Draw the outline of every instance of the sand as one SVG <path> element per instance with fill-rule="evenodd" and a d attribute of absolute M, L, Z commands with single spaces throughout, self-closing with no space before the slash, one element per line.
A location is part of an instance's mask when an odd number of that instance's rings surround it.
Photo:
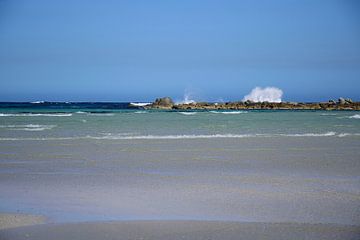
<path fill-rule="evenodd" d="M 290 239 L 294 240 L 299 239 L 318 240 L 325 239 L 340 240 L 351 239 L 360 239 L 360 228 L 355 226 L 349 226 L 330 224 L 308 224 L 286 223 L 249 223 L 229 222 L 207 221 L 122 221 L 118 222 L 104 222 L 61 224 L 52 224 L 15 228 L 0 231 L 0 239 L 5 240 L 15 240 L 28 239 L 45 240 L 50 239 L 54 240 L 67 239 L 89 240 L 98 239 L 148 239 L 165 240 L 169 239 L 173 240 L 180 239 L 217 239 L 221 240 L 240 239 L 247 239 L 251 240 L 262 239 Z"/>
<path fill-rule="evenodd" d="M 13 228 L 18 227 L 31 225 L 40 224 L 44 223 L 46 219 L 45 217 L 37 215 L 20 214 L 0 213 L 0 230 L 9 228 Z"/>

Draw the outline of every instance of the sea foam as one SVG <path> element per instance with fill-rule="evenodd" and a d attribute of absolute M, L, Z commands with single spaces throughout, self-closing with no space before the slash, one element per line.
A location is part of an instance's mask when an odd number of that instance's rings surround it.
<path fill-rule="evenodd" d="M 193 139 L 206 139 L 229 138 L 254 138 L 259 137 L 263 138 L 280 137 L 359 137 L 360 133 L 343 133 L 327 132 L 325 133 L 309 133 L 287 134 L 221 134 L 197 135 L 193 134 L 187 135 L 186 134 L 182 135 L 135 135 L 119 134 L 115 135 L 111 134 L 104 134 L 104 136 L 93 136 L 89 135 L 85 136 L 63 137 L 54 137 L 32 138 L 0 138 L 1 141 L 24 141 L 28 140 L 37 141 L 65 140 L 84 140 L 88 139 L 99 140 L 165 140 L 163 139 L 170 140 Z"/>
<path fill-rule="evenodd" d="M 209 112 L 217 114 L 230 114 L 230 115 L 234 114 L 238 114 L 249 113 L 246 111 L 209 111 Z"/>
<path fill-rule="evenodd" d="M 360 119 L 360 114 L 355 114 L 355 115 L 348 117 L 351 119 Z"/>
<path fill-rule="evenodd" d="M 198 113 L 194 112 L 178 112 L 179 114 L 186 115 L 194 115 Z"/>
<path fill-rule="evenodd" d="M 0 125 L 0 128 L 5 128 L 10 130 L 33 131 L 38 131 L 49 130 L 57 126 L 55 125 L 46 125 L 32 124 L 28 124 L 26 125 Z"/>
<path fill-rule="evenodd" d="M 132 106 L 141 107 L 146 106 L 152 104 L 149 102 L 139 103 L 135 103 L 131 102 L 130 105 Z"/>

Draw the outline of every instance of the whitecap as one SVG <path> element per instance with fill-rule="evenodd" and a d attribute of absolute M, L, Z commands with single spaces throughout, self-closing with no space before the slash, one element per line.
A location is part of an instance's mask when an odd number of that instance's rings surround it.
<path fill-rule="evenodd" d="M 335 116 L 338 114 L 332 113 L 325 113 L 321 114 L 321 116 Z"/>
<path fill-rule="evenodd" d="M 294 137 L 320 137 L 335 136 L 336 134 L 336 132 L 327 132 L 325 133 L 309 133 L 293 134 L 277 134 L 281 136 Z"/>
<path fill-rule="evenodd" d="M 356 114 L 352 116 L 349 116 L 350 119 L 360 119 L 360 114 Z"/>
<path fill-rule="evenodd" d="M 209 111 L 210 113 L 219 114 L 238 114 L 249 113 L 246 111 Z"/>
<path fill-rule="evenodd" d="M 147 102 L 143 102 L 137 103 L 131 102 L 130 104 L 131 106 L 142 107 L 152 104 L 152 103 Z"/>
<path fill-rule="evenodd" d="M 360 136 L 360 133 L 345 133 L 337 134 L 334 132 L 328 132 L 324 133 L 312 133 L 290 134 L 222 134 L 200 135 L 185 135 L 187 134 L 181 135 L 139 135 L 117 134 L 101 134 L 104 136 L 91 136 L 89 135 L 85 136 L 63 137 L 55 137 L 33 138 L 0 138 L 0 140 L 5 141 L 21 141 L 30 140 L 34 141 L 61 140 L 82 140 L 86 139 L 103 140 L 161 140 L 194 139 L 205 139 L 228 138 L 248 138 L 265 137 L 269 138 L 274 137 L 329 137 L 333 136 L 337 137 Z"/>
<path fill-rule="evenodd" d="M 146 111 L 137 111 L 133 113 L 137 114 L 144 114 L 149 112 Z"/>
<path fill-rule="evenodd" d="M 337 136 L 340 137 L 356 136 L 360 136 L 360 133 L 341 133 Z"/>
<path fill-rule="evenodd" d="M 28 124 L 26 125 L 0 125 L 0 128 L 7 128 L 5 129 L 20 131 L 18 130 L 25 131 L 38 131 L 49 130 L 57 126 L 55 125 L 46 125 L 32 124 Z"/>
<path fill-rule="evenodd" d="M 186 115 L 194 115 L 198 113 L 194 112 L 178 112 L 179 114 Z"/>

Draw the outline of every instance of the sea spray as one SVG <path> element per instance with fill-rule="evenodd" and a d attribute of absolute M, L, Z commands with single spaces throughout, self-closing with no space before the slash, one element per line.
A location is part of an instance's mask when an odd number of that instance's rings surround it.
<path fill-rule="evenodd" d="M 281 89 L 274 87 L 267 87 L 263 88 L 259 87 L 256 87 L 247 95 L 243 98 L 243 101 L 245 101 L 249 100 L 255 102 L 271 102 L 278 103 L 282 101 L 282 98 L 283 92 Z"/>

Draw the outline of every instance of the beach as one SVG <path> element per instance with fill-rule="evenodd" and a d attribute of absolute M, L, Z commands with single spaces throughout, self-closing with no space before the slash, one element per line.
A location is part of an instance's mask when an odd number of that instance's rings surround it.
<path fill-rule="evenodd" d="M 288 239 L 317 239 L 321 240 L 330 239 L 338 240 L 345 239 L 358 239 L 360 232 L 359 228 L 354 226 L 346 226 L 330 224 L 314 224 L 282 223 L 250 223 L 228 222 L 204 221 L 128 221 L 126 222 L 108 222 L 48 225 L 44 226 L 39 225 L 30 227 L 25 227 L 7 230 L 2 232 L 2 239 L 14 239 L 19 240 L 24 239 L 33 240 L 41 240 L 52 239 L 56 240 L 69 239 L 146 239 L 150 240 L 185 239 L 222 239 L 226 240 L 249 239 L 263 239 L 267 240 Z"/>
<path fill-rule="evenodd" d="M 33 221 L 30 226 L 0 230 L 1 239 L 43 239 L 50 235 L 52 239 L 101 239 L 231 239 L 276 239 L 358 239 L 360 220 L 360 164 L 358 151 L 360 144 L 358 133 L 346 129 L 358 129 L 358 119 L 350 117 L 355 113 L 337 113 L 338 115 L 320 115 L 328 113 L 287 113 L 283 116 L 272 112 L 224 114 L 201 112 L 191 115 L 168 112 L 138 114 L 131 112 L 94 115 L 74 112 L 69 116 L 10 116 L 1 118 L 22 126 L 32 122 L 39 125 L 57 125 L 52 129 L 37 131 L 10 130 L 17 127 L 9 127 L 2 132 L 0 170 L 0 212 L 43 216 L 43 221 Z M 216 134 L 196 133 L 189 126 L 198 129 L 202 126 L 221 129 L 217 122 L 227 122 L 230 127 L 238 121 L 242 121 L 242 130 L 258 119 L 258 128 L 266 118 L 270 130 L 252 128 L 253 134 L 232 132 L 227 128 Z M 284 132 L 283 126 L 274 129 L 278 121 L 288 124 L 289 119 L 307 119 L 311 125 L 314 121 L 312 117 L 323 120 L 321 129 L 307 129 L 306 122 L 292 128 L 293 132 Z M 135 116 L 140 121 L 147 121 L 136 135 L 122 134 L 104 134 L 105 130 L 120 128 L 131 131 L 138 122 L 130 121 Z M 169 120 L 182 122 L 167 135 L 163 133 L 172 127 Z M 162 129 L 156 127 L 161 116 L 169 121 Z M 61 126 L 72 127 L 67 133 Z M 214 117 L 213 122 L 206 122 L 210 117 Z M 10 126 L 9 122 L 2 125 Z"/>

